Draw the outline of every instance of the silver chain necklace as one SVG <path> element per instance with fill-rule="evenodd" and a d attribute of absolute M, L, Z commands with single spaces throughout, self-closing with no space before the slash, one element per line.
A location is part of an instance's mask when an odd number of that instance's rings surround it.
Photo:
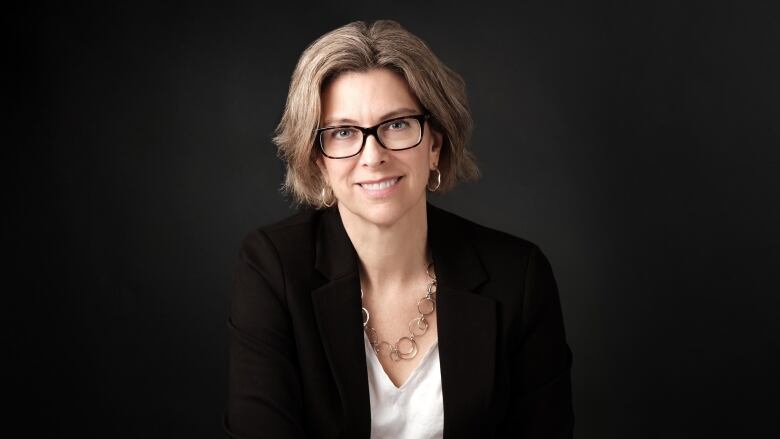
<path fill-rule="evenodd" d="M 389 352 L 389 357 L 395 361 L 404 360 L 409 360 L 415 357 L 418 351 L 416 338 L 425 334 L 429 327 L 429 323 L 426 317 L 434 312 L 436 308 L 436 299 L 437 281 L 432 269 L 434 264 L 432 262 L 427 265 L 426 270 L 427 275 L 431 279 L 427 287 L 427 292 L 425 296 L 418 300 L 417 305 L 418 316 L 411 320 L 408 325 L 409 335 L 401 337 L 393 344 L 386 341 L 379 341 L 376 331 L 373 327 L 367 326 L 369 321 L 369 311 L 364 307 L 362 307 L 363 319 L 363 326 L 369 341 L 377 355 L 381 355 L 382 352 Z M 402 350 L 400 346 L 403 343 L 407 349 Z M 361 287 L 361 303 L 363 298 L 363 291 Z"/>

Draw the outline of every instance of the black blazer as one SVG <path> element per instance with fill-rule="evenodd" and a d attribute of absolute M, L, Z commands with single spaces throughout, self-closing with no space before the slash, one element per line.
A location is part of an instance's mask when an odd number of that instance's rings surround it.
<path fill-rule="evenodd" d="M 224 428 L 232 438 L 369 438 L 371 417 L 362 321 L 358 258 L 335 207 L 319 211 L 307 210 L 271 226 L 260 228 L 244 238 L 234 277 L 230 311 L 229 395 L 224 416 Z M 571 438 L 574 420 L 570 385 L 571 351 L 566 341 L 557 287 L 548 260 L 534 243 L 477 224 L 428 204 L 428 239 L 438 279 L 437 319 L 444 416 L 445 439 L 486 437 Z"/>

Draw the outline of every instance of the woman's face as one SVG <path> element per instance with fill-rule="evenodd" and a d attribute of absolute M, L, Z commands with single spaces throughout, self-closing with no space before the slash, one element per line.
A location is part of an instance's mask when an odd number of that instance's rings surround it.
<path fill-rule="evenodd" d="M 438 163 L 442 136 L 430 128 L 430 124 L 426 122 L 423 128 L 423 139 L 417 147 L 403 150 L 389 150 L 381 146 L 373 135 L 367 137 L 363 150 L 356 156 L 340 159 L 331 159 L 321 154 L 317 162 L 327 182 L 332 188 L 342 215 L 351 215 L 380 226 L 390 226 L 402 218 L 415 207 L 424 209 L 426 189 L 430 172 Z M 420 114 L 424 111 L 412 93 L 403 77 L 387 69 L 374 69 L 364 72 L 345 72 L 336 77 L 322 92 L 321 126 L 353 125 L 364 127 L 370 127 L 392 118 Z M 368 186 L 379 182 L 391 182 L 391 187 Z"/>

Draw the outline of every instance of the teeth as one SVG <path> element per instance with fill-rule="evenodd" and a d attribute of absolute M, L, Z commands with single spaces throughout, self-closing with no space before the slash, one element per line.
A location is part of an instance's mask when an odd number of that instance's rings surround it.
<path fill-rule="evenodd" d="M 366 184 L 361 184 L 362 187 L 369 190 L 380 190 L 385 189 L 392 186 L 397 183 L 398 179 L 397 177 L 392 179 L 383 181 L 378 183 Z"/>

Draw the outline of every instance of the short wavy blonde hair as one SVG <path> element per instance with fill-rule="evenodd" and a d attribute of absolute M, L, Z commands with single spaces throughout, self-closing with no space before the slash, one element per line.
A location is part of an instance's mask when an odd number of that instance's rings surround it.
<path fill-rule="evenodd" d="M 443 140 L 438 167 L 441 173 L 440 191 L 451 190 L 459 181 L 476 180 L 480 175 L 473 155 L 466 147 L 470 140 L 473 124 L 467 102 L 465 83 L 461 76 L 442 63 L 423 41 L 403 28 L 399 23 L 389 20 L 378 20 L 369 25 L 361 21 L 352 22 L 325 34 L 312 43 L 302 54 L 293 73 L 284 111 L 273 140 L 278 148 L 278 155 L 286 164 L 286 174 L 282 189 L 299 204 L 307 204 L 317 208 L 324 207 L 321 194 L 326 184 L 316 163 L 319 153 L 314 132 L 319 125 L 321 114 L 321 92 L 328 83 L 342 72 L 386 68 L 396 72 L 405 78 L 416 98 L 432 116 L 429 120 L 433 129 L 442 134 Z"/>

